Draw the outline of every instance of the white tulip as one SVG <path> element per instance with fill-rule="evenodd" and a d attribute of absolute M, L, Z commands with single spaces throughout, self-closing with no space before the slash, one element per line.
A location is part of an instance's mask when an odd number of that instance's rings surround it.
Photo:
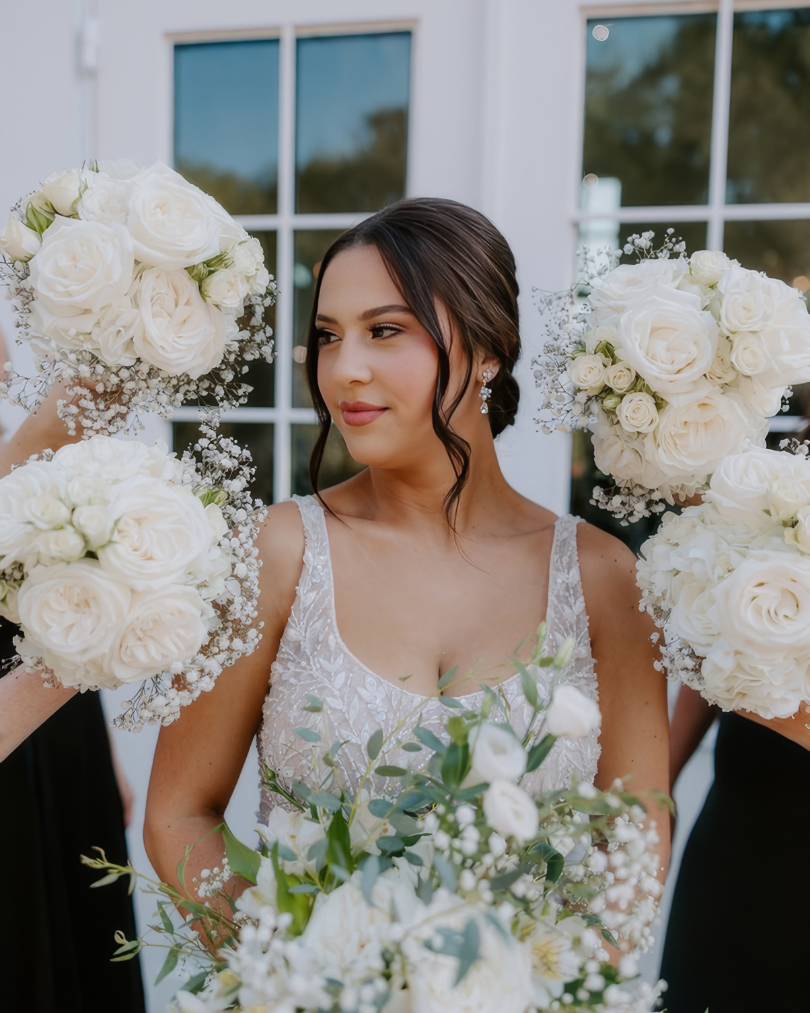
<path fill-rule="evenodd" d="M 507 838 L 511 837 L 522 843 L 533 838 L 538 833 L 539 819 L 536 804 L 530 795 L 520 787 L 507 780 L 496 780 L 491 783 L 484 796 L 483 803 L 483 811 L 489 826 L 499 834 Z"/>
<path fill-rule="evenodd" d="M 0 236 L 0 251 L 13 261 L 28 261 L 37 253 L 41 245 L 41 239 L 38 233 L 28 227 L 17 215 L 11 214 Z"/>
<path fill-rule="evenodd" d="M 556 736 L 564 736 L 572 738 L 580 738 L 591 734 L 600 727 L 601 717 L 598 705 L 591 699 L 571 685 L 561 685 L 554 690 L 549 708 L 546 713 L 546 727 L 549 733 Z"/>

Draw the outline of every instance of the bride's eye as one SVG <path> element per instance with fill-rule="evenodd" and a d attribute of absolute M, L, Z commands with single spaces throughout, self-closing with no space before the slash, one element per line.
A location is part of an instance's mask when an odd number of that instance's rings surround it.
<path fill-rule="evenodd" d="M 371 326 L 370 331 L 373 337 L 383 339 L 395 336 L 396 335 L 402 333 L 401 329 L 393 325 L 383 324 Z"/>
<path fill-rule="evenodd" d="M 324 346 L 333 343 L 333 339 L 337 341 L 337 336 L 332 332 L 322 329 L 317 329 L 316 334 L 317 342 L 319 346 Z"/>

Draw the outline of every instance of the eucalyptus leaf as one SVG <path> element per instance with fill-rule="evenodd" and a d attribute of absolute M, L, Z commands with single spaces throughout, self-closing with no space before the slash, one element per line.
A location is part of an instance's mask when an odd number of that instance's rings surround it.
<path fill-rule="evenodd" d="M 169 951 L 158 975 L 154 983 L 156 985 L 166 978 L 176 968 L 180 955 L 181 950 L 177 947 L 172 947 Z"/>
<path fill-rule="evenodd" d="M 366 748 L 369 759 L 373 761 L 377 758 L 381 750 L 383 743 L 383 734 L 382 729 L 377 728 L 368 739 Z"/>
<path fill-rule="evenodd" d="M 544 761 L 553 747 L 556 741 L 556 736 L 547 733 L 541 740 L 541 741 L 530 748 L 527 758 L 526 773 L 529 773 L 537 769 Z"/>
<path fill-rule="evenodd" d="M 480 954 L 480 931 L 476 919 L 472 917 L 467 923 L 464 929 L 458 970 L 454 985 L 456 986 L 462 981 L 473 966 L 478 961 Z"/>
<path fill-rule="evenodd" d="M 453 666 L 440 678 L 437 684 L 437 688 L 441 691 L 451 684 L 458 675 L 458 666 Z"/>
<path fill-rule="evenodd" d="M 260 857 L 258 853 L 244 844 L 235 837 L 226 823 L 222 823 L 219 828 L 223 838 L 229 867 L 234 873 L 255 886 L 260 865 Z"/>
<path fill-rule="evenodd" d="M 310 743 L 317 743 L 321 741 L 321 737 L 320 734 L 311 729 L 304 727 L 299 727 L 294 730 L 294 733 L 301 739 Z"/>
<path fill-rule="evenodd" d="M 408 772 L 405 768 L 393 765 L 382 764 L 376 768 L 376 773 L 383 777 L 396 778 L 407 776 Z"/>
<path fill-rule="evenodd" d="M 417 726 L 413 732 L 414 737 L 420 741 L 423 745 L 437 753 L 443 753 L 446 747 L 444 743 L 431 731 L 421 726 Z"/>

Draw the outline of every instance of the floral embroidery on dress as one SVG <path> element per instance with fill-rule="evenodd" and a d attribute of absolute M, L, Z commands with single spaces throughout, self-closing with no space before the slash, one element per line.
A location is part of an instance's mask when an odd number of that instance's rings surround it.
<path fill-rule="evenodd" d="M 295 599 L 271 672 L 258 739 L 260 764 L 274 768 L 283 784 L 308 783 L 315 766 L 314 754 L 335 742 L 343 743 L 335 758 L 338 783 L 355 790 L 367 768 L 366 744 L 372 732 L 381 727 L 387 739 L 400 724 L 405 731 L 419 723 L 439 735 L 445 706 L 441 698 L 414 693 L 372 672 L 348 650 L 337 628 L 332 570 L 325 513 L 315 496 L 293 497 L 301 513 L 305 538 L 303 565 Z M 578 518 L 565 514 L 556 521 L 550 564 L 547 617 L 548 631 L 547 653 L 555 653 L 569 637 L 576 644 L 570 666 L 557 678 L 598 701 L 598 691 L 579 567 L 576 533 Z M 581 739 L 559 739 L 543 766 L 522 781 L 527 790 L 538 792 L 594 779 L 600 753 L 598 731 Z M 525 733 L 530 715 L 518 678 L 512 677 L 494 687 L 518 734 Z M 394 748 L 377 761 L 400 766 L 419 764 L 421 754 Z M 285 805 L 278 796 L 263 787 L 259 818 L 264 821 L 273 805 Z M 386 779 L 373 775 L 366 786 L 373 797 L 386 795 Z M 308 743 L 295 732 L 303 726 L 319 731 L 320 743 Z M 318 714 L 305 711 L 310 697 L 317 697 L 323 705 Z M 456 698 L 478 706 L 483 690 Z M 539 683 L 541 699 L 549 697 L 551 685 Z"/>

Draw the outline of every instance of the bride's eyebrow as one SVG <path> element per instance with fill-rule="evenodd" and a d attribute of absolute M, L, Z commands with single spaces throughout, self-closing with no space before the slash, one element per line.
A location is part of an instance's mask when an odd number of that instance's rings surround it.
<path fill-rule="evenodd" d="M 359 319 L 364 321 L 390 313 L 394 312 L 401 313 L 413 314 L 412 310 L 407 306 L 398 304 L 391 304 L 389 305 L 373 308 L 365 311 L 360 315 Z M 316 317 L 316 320 L 337 325 L 339 321 L 328 315 L 319 312 Z"/>

